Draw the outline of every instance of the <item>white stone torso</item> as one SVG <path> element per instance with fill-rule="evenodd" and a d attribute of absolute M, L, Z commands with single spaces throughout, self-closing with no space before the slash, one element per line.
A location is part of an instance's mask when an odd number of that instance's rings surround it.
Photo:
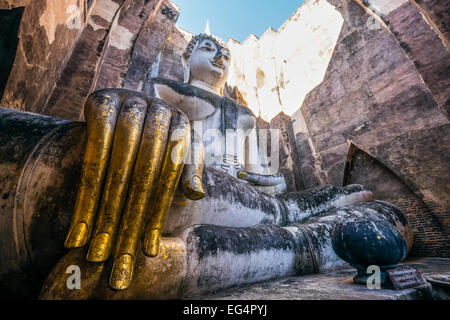
<path fill-rule="evenodd" d="M 205 164 L 226 172 L 233 176 L 236 176 L 237 171 L 246 169 L 249 165 L 245 163 L 245 153 L 243 144 L 237 137 L 237 131 L 232 131 L 228 129 L 227 134 L 220 133 L 221 123 L 221 111 L 219 106 L 215 106 L 205 100 L 195 97 L 184 95 L 177 92 L 168 86 L 163 84 L 155 84 L 155 95 L 170 104 L 178 108 L 186 114 L 190 121 L 193 133 L 200 137 L 205 149 Z M 256 118 L 251 115 L 238 115 L 237 120 L 236 127 L 238 131 L 255 131 L 252 135 L 256 136 Z M 260 163 L 253 161 L 252 167 L 260 167 Z M 256 145 L 255 150 L 258 150 Z"/>

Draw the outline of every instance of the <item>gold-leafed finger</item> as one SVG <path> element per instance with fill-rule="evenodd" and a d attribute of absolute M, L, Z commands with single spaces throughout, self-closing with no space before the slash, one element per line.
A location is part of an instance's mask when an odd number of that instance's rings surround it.
<path fill-rule="evenodd" d="M 149 220 L 146 229 L 143 246 L 145 254 L 151 257 L 156 257 L 159 253 L 159 245 L 166 216 L 169 209 L 179 181 L 181 176 L 185 161 L 187 156 L 190 143 L 190 126 L 185 116 L 181 114 L 177 114 L 173 119 L 171 137 L 166 152 L 159 182 L 159 187 L 155 192 L 149 211 Z"/>
<path fill-rule="evenodd" d="M 134 266 L 133 256 L 129 254 L 124 254 L 115 259 L 113 267 L 114 272 L 111 273 L 109 283 L 114 284 L 113 289 L 118 290 L 124 290 L 128 288 L 131 282 L 132 277 L 133 273 L 133 264 Z"/>
<path fill-rule="evenodd" d="M 111 289 L 122 290 L 126 288 L 130 285 L 136 253 L 136 249 L 143 229 L 145 214 L 148 208 L 150 199 L 159 177 L 169 134 L 172 110 L 164 104 L 150 100 L 141 140 L 134 169 L 132 175 L 122 219 L 118 233 L 115 254 L 115 261 L 109 283 Z"/>
<path fill-rule="evenodd" d="M 183 184 L 184 186 L 184 192 L 185 196 L 191 200 L 199 200 L 204 198 L 205 196 L 205 192 L 203 186 L 202 179 L 200 175 L 190 175 L 185 181 Z"/>
<path fill-rule="evenodd" d="M 87 141 L 83 163 L 83 167 L 81 177 L 81 184 L 78 190 L 70 228 L 65 243 L 65 247 L 70 248 L 74 248 L 84 246 L 89 238 L 93 223 L 98 207 L 99 199 L 104 178 L 111 149 L 115 126 L 120 107 L 120 97 L 113 91 L 103 90 L 95 93 L 89 97 L 85 105 L 84 111 L 87 122 Z"/>
<path fill-rule="evenodd" d="M 204 165 L 204 149 L 203 144 L 198 136 L 195 132 L 191 132 L 191 144 L 189 148 L 189 152 L 182 176 L 182 185 L 183 191 L 186 197 L 192 200 L 197 200 L 201 199 L 205 197 L 205 193 L 202 182 L 202 178 Z"/>
<path fill-rule="evenodd" d="M 147 104 L 145 100 L 136 96 L 132 96 L 125 99 L 123 103 L 117 120 L 112 151 L 108 168 L 102 197 L 92 241 L 87 256 L 88 261 L 98 262 L 105 261 L 109 258 L 113 242 L 125 201 L 129 183 L 138 150 L 147 109 Z"/>

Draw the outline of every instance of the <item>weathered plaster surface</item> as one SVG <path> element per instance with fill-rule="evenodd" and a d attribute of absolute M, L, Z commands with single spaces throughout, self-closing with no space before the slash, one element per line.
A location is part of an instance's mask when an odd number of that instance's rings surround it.
<path fill-rule="evenodd" d="M 123 7 L 112 24 L 109 37 L 109 43 L 104 52 L 101 65 L 97 77 L 94 90 L 106 88 L 122 88 L 124 83 L 133 54 L 134 48 L 139 35 L 155 14 L 160 7 L 163 1 L 159 0 L 146 1 L 144 0 L 134 1 L 128 0 Z"/>
<path fill-rule="evenodd" d="M 59 75 L 60 69 L 64 67 L 71 50 L 77 39 L 81 27 L 84 23 L 84 3 L 76 0 L 67 0 L 63 1 L 55 0 L 50 1 L 35 0 L 28 2 L 21 2 L 25 7 L 18 36 L 20 40 L 18 46 L 15 60 L 1 102 L 3 106 L 23 110 L 38 112 L 42 112 L 48 98 Z"/>
<path fill-rule="evenodd" d="M 399 291 L 385 289 L 375 290 L 371 290 L 364 286 L 354 284 L 352 278 L 356 273 L 354 269 L 350 268 L 343 269 L 325 274 L 304 275 L 300 277 L 296 276 L 283 279 L 226 290 L 222 292 L 203 296 L 197 296 L 196 298 L 204 300 L 232 300 L 236 301 L 249 300 L 362 300 L 420 300 L 433 298 L 434 293 L 429 284 L 416 288 Z M 450 259 L 430 258 L 422 258 L 420 259 L 412 259 L 404 262 L 405 265 L 410 265 L 418 268 L 425 280 L 437 275 L 449 276 L 450 264 Z"/>
<path fill-rule="evenodd" d="M 293 114 L 301 105 L 306 94 L 322 81 L 343 23 L 343 18 L 329 2 L 325 0 L 318 1 L 307 1 L 277 30 L 270 28 L 259 38 L 252 34 L 242 44 L 230 38 L 227 42 L 232 54 L 232 66 L 230 72 L 229 84 L 238 88 L 255 114 L 261 114 L 262 118 L 268 121 L 281 111 L 289 115 Z"/>
<path fill-rule="evenodd" d="M 49 44 L 53 43 L 55 39 L 55 35 L 56 29 L 58 25 L 65 25 L 71 28 L 76 29 L 80 29 L 81 27 L 82 12 L 80 7 L 78 5 L 80 0 L 48 0 L 46 2 L 47 8 L 40 18 L 39 21 L 40 26 L 45 28 L 47 37 Z"/>

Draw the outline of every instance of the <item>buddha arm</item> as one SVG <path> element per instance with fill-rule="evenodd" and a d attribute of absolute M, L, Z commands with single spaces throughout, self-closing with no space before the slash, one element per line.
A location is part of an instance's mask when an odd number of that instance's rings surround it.
<path fill-rule="evenodd" d="M 275 172 L 271 172 L 268 164 L 266 148 L 262 148 L 263 144 L 267 144 L 265 139 L 265 135 L 261 135 L 257 126 L 255 117 L 251 114 L 246 114 L 241 116 L 238 122 L 238 129 L 244 133 L 241 139 L 244 146 L 245 171 L 239 172 L 237 177 L 252 184 L 259 190 L 270 194 L 273 193 L 279 193 L 285 191 L 286 185 L 284 177 L 278 173 L 278 169 L 276 165 L 278 162 L 278 158 L 274 159 L 277 161 L 272 161 L 272 167 L 275 167 Z M 271 152 L 276 154 L 272 156 L 278 157 L 278 152 Z"/>

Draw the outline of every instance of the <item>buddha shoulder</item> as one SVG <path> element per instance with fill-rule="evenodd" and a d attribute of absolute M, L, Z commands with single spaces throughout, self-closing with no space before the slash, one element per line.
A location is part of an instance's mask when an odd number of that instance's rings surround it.
<path fill-rule="evenodd" d="M 153 95 L 177 107 L 186 113 L 186 114 L 191 121 L 200 120 L 210 115 L 216 111 L 216 109 L 220 107 L 220 101 L 221 97 L 217 95 L 193 86 L 192 85 L 168 79 L 160 78 L 152 78 L 152 95 Z"/>
<path fill-rule="evenodd" d="M 247 107 L 238 103 L 235 99 L 230 98 L 226 97 L 221 97 L 222 101 L 222 110 L 225 114 L 225 118 L 230 119 L 235 119 L 237 122 L 237 128 L 246 130 L 256 128 L 257 119 L 253 112 Z"/>

